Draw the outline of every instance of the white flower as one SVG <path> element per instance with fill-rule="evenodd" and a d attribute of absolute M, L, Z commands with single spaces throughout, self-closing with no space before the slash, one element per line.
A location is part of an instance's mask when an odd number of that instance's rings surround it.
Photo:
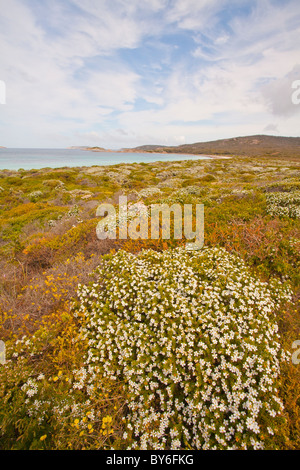
<path fill-rule="evenodd" d="M 272 313 L 291 297 L 289 289 L 277 282 L 263 283 L 253 277 L 241 260 L 218 248 L 205 248 L 201 252 L 193 253 L 178 249 L 162 252 L 144 251 L 137 255 L 120 251 L 116 254 L 107 256 L 97 271 L 98 282 L 78 288 L 80 311 L 87 319 L 81 333 L 88 338 L 89 348 L 83 368 L 75 372 L 76 381 L 72 388 L 85 388 L 91 392 L 98 378 L 95 371 L 110 380 L 125 383 L 128 400 L 127 430 L 132 431 L 135 439 L 132 449 L 180 449 L 185 441 L 194 449 L 236 448 L 235 434 L 245 432 L 252 437 L 251 448 L 262 448 L 257 436 L 266 425 L 261 417 L 264 404 L 269 403 L 268 413 L 275 418 L 279 404 L 276 400 L 276 384 L 282 356 L 278 328 Z M 238 447 L 247 448 L 245 442 L 240 442 Z"/>

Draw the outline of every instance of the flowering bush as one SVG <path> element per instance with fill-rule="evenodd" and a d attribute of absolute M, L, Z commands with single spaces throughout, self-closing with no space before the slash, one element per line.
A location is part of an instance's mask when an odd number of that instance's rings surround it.
<path fill-rule="evenodd" d="M 281 217 L 283 216 L 293 218 L 300 218 L 300 191 L 296 191 L 288 193 L 276 192 L 267 195 L 268 210 L 267 210 L 270 215 L 275 216 Z"/>
<path fill-rule="evenodd" d="M 155 187 L 148 187 L 143 189 L 137 193 L 138 197 L 142 199 L 145 199 L 154 196 L 160 195 L 162 191 L 158 188 L 154 186 Z"/>
<path fill-rule="evenodd" d="M 203 203 L 206 205 L 209 203 L 211 190 L 208 188 L 202 188 L 195 186 L 190 186 L 182 188 L 172 192 L 169 196 L 159 199 L 158 203 L 172 204 L 176 203 L 183 204 L 192 204 Z"/>
<path fill-rule="evenodd" d="M 29 194 L 29 199 L 33 202 L 34 202 L 41 198 L 43 195 L 42 191 L 38 190 L 34 191 Z"/>
<path fill-rule="evenodd" d="M 0 432 L 1 448 L 34 450 L 45 449 L 59 450 L 64 449 L 110 449 L 112 440 L 118 440 L 118 434 L 122 435 L 122 427 L 120 412 L 124 405 L 117 387 L 111 388 L 107 382 L 99 380 L 97 394 L 93 396 L 84 389 L 83 383 L 86 372 L 81 366 L 81 355 L 85 345 L 78 334 L 77 321 L 69 312 L 69 307 L 67 301 L 59 310 L 44 317 L 34 334 L 24 336 L 16 341 L 7 341 L 7 363 L 0 368 L 0 397 L 1 401 L 0 416 L 1 427 Z"/>
<path fill-rule="evenodd" d="M 266 284 L 254 278 L 242 261 L 220 248 L 206 248 L 199 252 L 189 253 L 180 247 L 160 253 L 148 250 L 135 255 L 122 251 L 104 257 L 103 263 L 96 271 L 99 280 L 87 286 L 79 286 L 79 298 L 74 314 L 85 319 L 81 333 L 88 345 L 82 383 L 90 393 L 94 393 L 99 376 L 125 384 L 128 401 L 128 411 L 125 419 L 126 431 L 124 436 L 126 448 L 141 449 L 179 449 L 183 448 L 202 449 L 259 449 L 269 445 L 282 414 L 283 406 L 278 396 L 277 387 L 281 362 L 288 357 L 281 347 L 275 315 L 281 304 L 291 298 L 289 288 L 275 280 Z"/>

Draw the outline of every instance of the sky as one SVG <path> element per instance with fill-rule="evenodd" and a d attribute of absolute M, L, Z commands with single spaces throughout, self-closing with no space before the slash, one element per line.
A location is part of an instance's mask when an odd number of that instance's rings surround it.
<path fill-rule="evenodd" d="M 0 83 L 5 84 L 5 104 L 0 104 L 0 146 L 32 148 L 63 148 L 71 146 L 100 146 L 110 150 L 149 144 L 176 145 L 258 134 L 289 136 L 300 136 L 300 106 L 292 102 L 292 84 L 300 78 L 300 0 L 0 0 Z"/>

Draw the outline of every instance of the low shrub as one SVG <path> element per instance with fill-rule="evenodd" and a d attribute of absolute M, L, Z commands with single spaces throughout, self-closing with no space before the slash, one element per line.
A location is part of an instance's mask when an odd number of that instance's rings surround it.
<path fill-rule="evenodd" d="M 160 253 L 148 250 L 135 255 L 122 251 L 105 257 L 97 272 L 97 281 L 89 285 L 79 286 L 79 300 L 75 307 L 75 314 L 85 318 L 81 333 L 88 346 L 84 368 L 84 386 L 94 392 L 99 376 L 125 385 L 128 410 L 125 420 L 126 430 L 124 437 L 127 448 L 140 449 L 256 449 L 272 447 L 272 438 L 281 422 L 283 406 L 278 396 L 278 388 L 281 362 L 288 357 L 282 350 L 275 315 L 282 304 L 291 298 L 289 288 L 274 280 L 266 284 L 254 278 L 241 260 L 218 248 L 207 248 L 199 252 L 189 253 L 181 248 Z"/>
<path fill-rule="evenodd" d="M 272 216 L 285 217 L 296 218 L 300 218 L 300 191 L 296 191 L 287 193 L 277 192 L 271 193 L 266 195 L 268 205 L 267 212 Z"/>
<path fill-rule="evenodd" d="M 82 385 L 82 354 L 85 344 L 78 334 L 78 320 L 71 315 L 69 306 L 67 302 L 51 314 L 43 317 L 38 328 L 33 334 L 24 336 L 13 342 L 7 342 L 7 363 L 0 368 L 0 396 L 1 400 L 0 419 L 1 424 L 0 433 L 1 448 L 14 450 L 73 449 L 109 449 L 113 440 L 120 440 L 122 425 L 120 418 L 124 400 L 116 386 L 108 381 L 99 379 L 97 393 L 91 396 Z"/>

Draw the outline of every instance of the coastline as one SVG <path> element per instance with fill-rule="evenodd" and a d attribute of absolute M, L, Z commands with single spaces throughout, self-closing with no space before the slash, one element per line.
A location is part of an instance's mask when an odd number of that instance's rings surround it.
<path fill-rule="evenodd" d="M 224 159 L 229 159 L 233 157 L 234 156 L 230 156 L 211 154 L 195 154 L 178 152 L 174 151 L 175 152 L 155 151 L 140 151 L 142 150 L 137 151 L 133 149 L 120 150 L 104 149 L 100 148 L 78 147 L 69 147 L 69 149 L 75 149 L 94 152 L 101 153 L 106 153 L 110 152 L 117 153 L 121 153 L 125 154 L 128 153 L 143 154 L 147 154 L 152 155 L 150 154 L 165 155 L 175 155 L 190 156 L 194 158 L 198 156 L 201 157 Z"/>
<path fill-rule="evenodd" d="M 174 154 L 166 153 L 162 154 L 154 152 L 116 152 L 118 151 L 102 152 L 84 151 L 76 149 L 0 149 L 0 168 L 3 170 L 27 170 L 34 169 L 39 170 L 47 167 L 51 168 L 74 167 L 109 166 L 121 164 L 148 163 L 152 163 L 157 161 L 174 162 L 202 160 L 211 161 L 223 156 L 206 156 L 191 154 L 190 155 L 179 153 Z"/>

